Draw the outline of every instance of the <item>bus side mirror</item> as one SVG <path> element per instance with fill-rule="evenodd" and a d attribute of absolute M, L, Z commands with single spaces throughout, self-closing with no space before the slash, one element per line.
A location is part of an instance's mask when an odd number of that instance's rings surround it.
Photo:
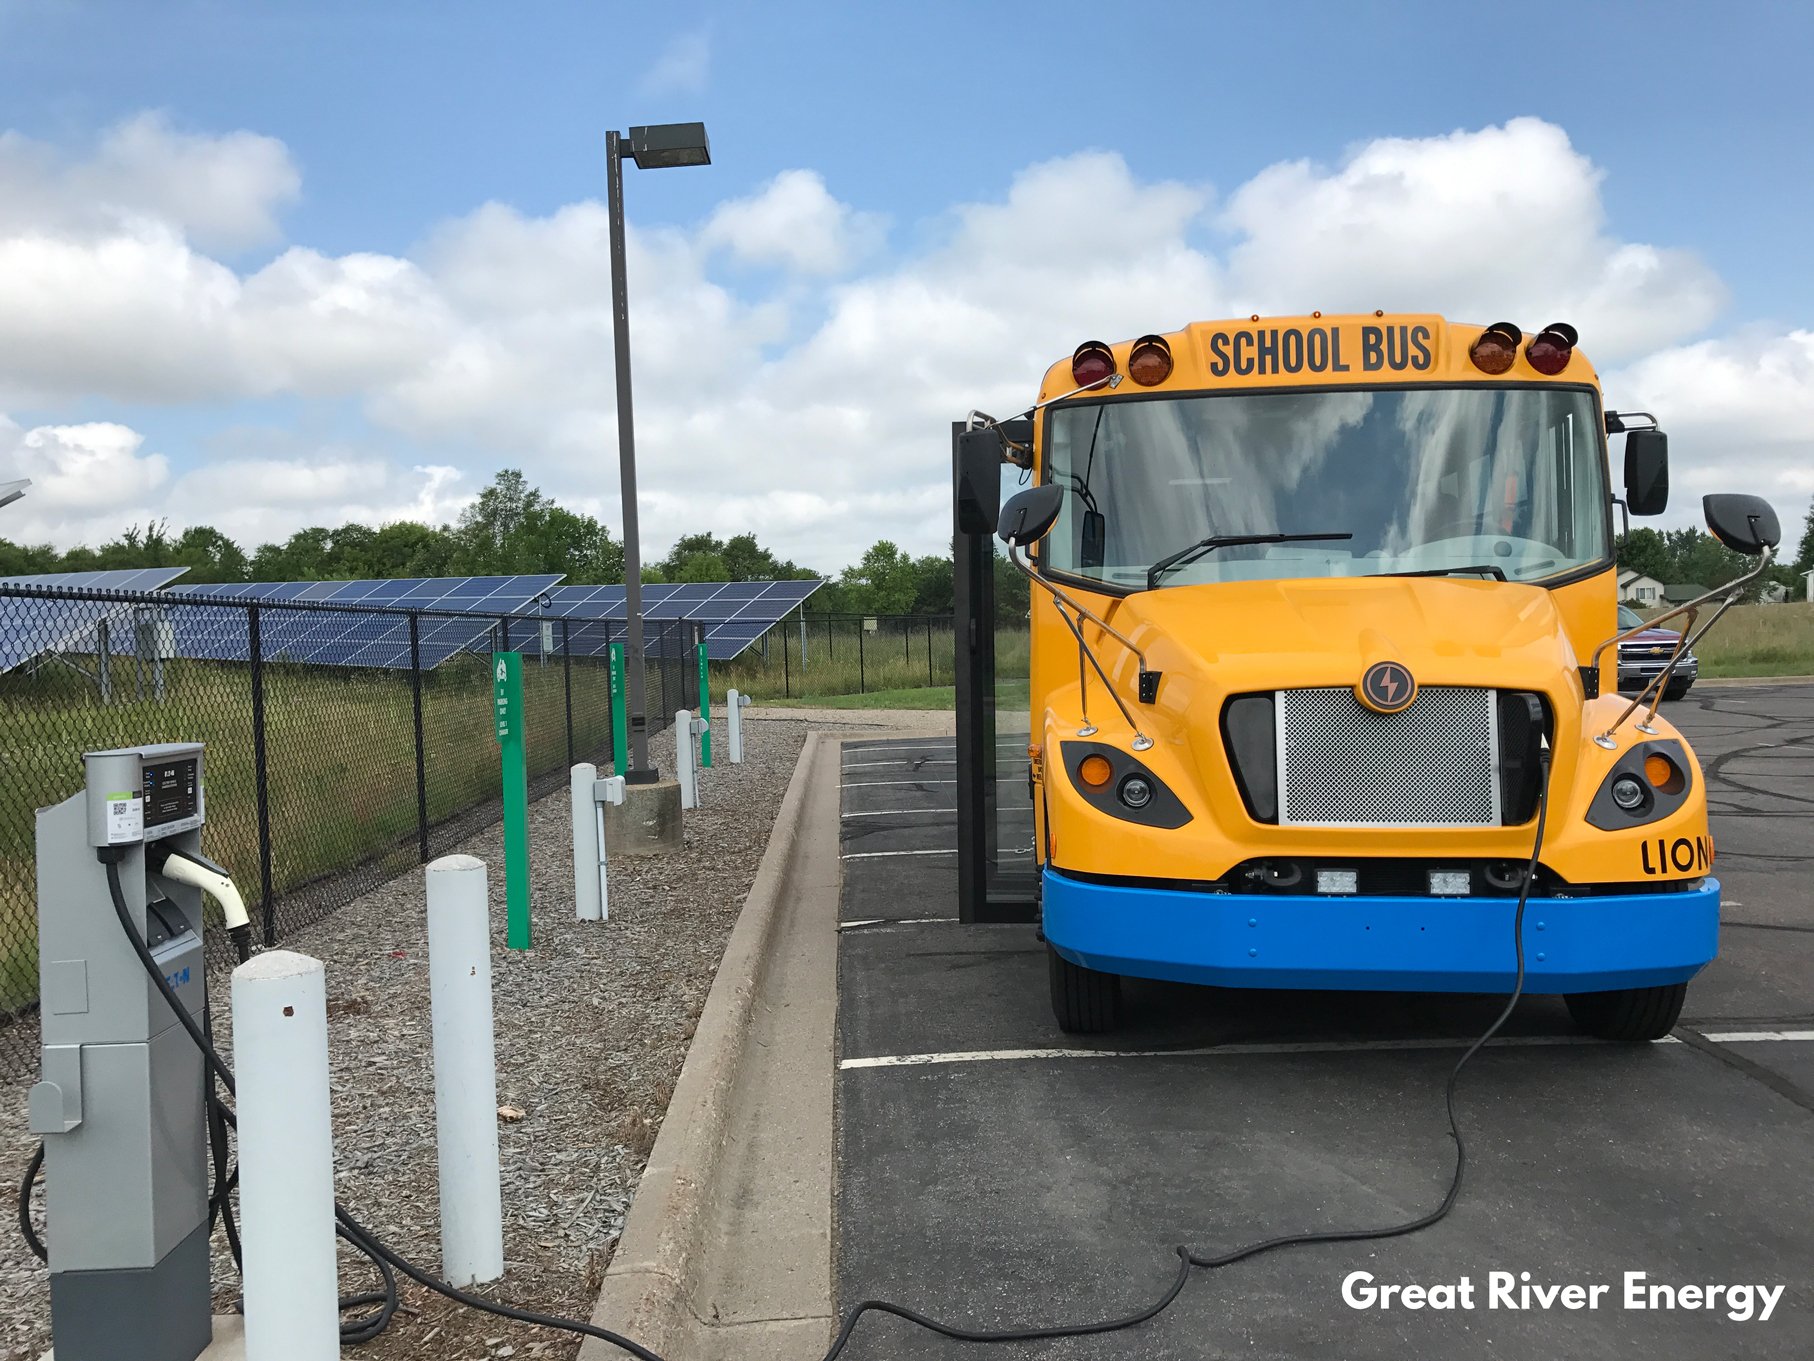
<path fill-rule="evenodd" d="M 1667 506 L 1669 489 L 1667 437 L 1661 429 L 1643 428 L 1626 431 L 1624 458 L 1625 500 L 1631 514 L 1645 516 L 1663 513 Z"/>
<path fill-rule="evenodd" d="M 1768 502 L 1759 497 L 1740 494 L 1712 494 L 1703 497 L 1704 514 L 1709 530 L 1727 547 L 1746 556 L 1757 556 L 1780 543 L 1780 525 L 1776 514 Z"/>
<path fill-rule="evenodd" d="M 1004 445 L 996 429 L 991 426 L 961 432 L 957 437 L 956 460 L 956 493 L 958 528 L 962 533 L 986 535 L 995 532 L 998 522 Z"/>
<path fill-rule="evenodd" d="M 1045 484 L 1027 488 L 1019 492 L 1001 508 L 998 536 L 1011 547 L 1025 547 L 1041 539 L 1052 529 L 1061 511 L 1064 494 L 1063 488 L 1054 484 Z"/>

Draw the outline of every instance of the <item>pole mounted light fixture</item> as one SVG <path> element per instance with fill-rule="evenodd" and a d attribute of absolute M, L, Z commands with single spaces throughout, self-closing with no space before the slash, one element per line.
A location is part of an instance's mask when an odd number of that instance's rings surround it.
<path fill-rule="evenodd" d="M 624 550 L 624 581 L 626 593 L 626 695 L 629 715 L 629 769 L 619 772 L 630 783 L 652 783 L 659 777 L 649 760 L 641 597 L 641 569 L 636 486 L 621 166 L 626 157 L 642 170 L 710 164 L 709 144 L 703 122 L 632 126 L 627 137 L 614 130 L 606 132 L 608 204 Z"/>
<path fill-rule="evenodd" d="M 30 479 L 21 479 L 16 481 L 0 482 L 0 509 L 21 499 L 24 495 L 26 490 L 31 484 Z"/>

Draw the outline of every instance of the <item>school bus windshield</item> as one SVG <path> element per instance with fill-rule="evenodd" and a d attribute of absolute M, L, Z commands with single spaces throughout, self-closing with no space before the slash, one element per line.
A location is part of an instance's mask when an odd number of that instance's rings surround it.
<path fill-rule="evenodd" d="M 1287 534 L 1352 535 L 1338 542 L 1223 546 L 1167 573 L 1164 587 L 1224 581 L 1495 569 L 1508 580 L 1540 581 L 1607 558 L 1609 505 L 1597 406 L 1586 388 L 1469 386 L 1215 395 L 1065 403 L 1047 412 L 1045 478 L 1068 489 L 1061 518 L 1040 547 L 1043 567 L 1121 590 L 1144 589 L 1149 566 L 1208 536 Z"/>

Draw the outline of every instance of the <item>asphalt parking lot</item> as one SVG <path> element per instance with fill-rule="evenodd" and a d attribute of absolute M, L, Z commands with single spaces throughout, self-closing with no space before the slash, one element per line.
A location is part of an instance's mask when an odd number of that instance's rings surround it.
<path fill-rule="evenodd" d="M 839 1307 L 876 1295 L 968 1327 L 1001 1328 L 1125 1314 L 1164 1291 L 1182 1243 L 1205 1255 L 1289 1231 L 1395 1223 L 1436 1205 L 1453 1161 L 1442 1110 L 1442 1082 L 1463 1046 L 1497 1011 L 1494 999 L 1386 994 L 1244 993 L 1136 983 L 1128 991 L 1129 1024 L 1101 1043 L 1061 1034 L 1047 1008 L 1044 952 L 1031 927 L 957 924 L 952 744 L 921 739 L 844 746 L 837 1283 Z M 1720 958 L 1696 980 L 1674 1040 L 1640 1047 L 1579 1041 L 1557 997 L 1527 998 L 1499 1042 L 1465 1071 L 1458 1101 L 1471 1156 L 1456 1210 L 1427 1232 L 1388 1241 L 1293 1248 L 1193 1278 L 1168 1313 L 1130 1333 L 1010 1347 L 1011 1355 L 1168 1358 L 1329 1356 L 1351 1358 L 1630 1356 L 1804 1358 L 1814 1351 L 1814 787 L 1814 686 L 1702 686 L 1669 708 L 1706 767 L 1725 905 Z M 1724 1298 L 1716 1308 L 1622 1308 L 1625 1272 L 1647 1272 L 1646 1284 L 1786 1286 L 1769 1320 L 1735 1321 Z M 1343 1277 L 1359 1269 L 1386 1283 L 1476 1282 L 1476 1309 L 1354 1309 L 1342 1299 Z M 1531 1285 L 1611 1285 L 1592 1309 L 1486 1308 L 1492 1271 L 1529 1272 Z M 975 1351 L 888 1318 L 865 1321 L 847 1358 L 953 1357 Z"/>

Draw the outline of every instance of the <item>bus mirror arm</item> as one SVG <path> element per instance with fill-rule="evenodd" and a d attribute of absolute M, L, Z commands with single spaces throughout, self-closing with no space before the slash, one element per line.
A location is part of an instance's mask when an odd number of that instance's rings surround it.
<path fill-rule="evenodd" d="M 1053 597 L 1060 616 L 1077 641 L 1081 657 L 1086 658 L 1101 680 L 1103 686 L 1134 733 L 1132 748 L 1137 751 L 1148 750 L 1153 745 L 1118 694 L 1084 637 L 1072 614 L 1090 621 L 1134 655 L 1139 665 L 1141 700 L 1147 703 L 1155 702 L 1160 673 L 1149 670 L 1144 652 L 1124 634 L 1036 572 L 1022 556 L 1018 545 L 1010 543 L 1006 553 L 1012 565 L 1036 585 Z M 1088 719 L 1086 706 L 1084 713 L 1084 728 L 1093 728 Z M 1085 677 L 1080 666 L 1080 688 Z"/>
<path fill-rule="evenodd" d="M 1634 627 L 1615 634 L 1600 644 L 1594 653 L 1590 668 L 1597 675 L 1606 649 L 1671 619 L 1686 615 L 1686 624 L 1667 663 L 1606 730 L 1592 739 L 1602 748 L 1615 749 L 1615 734 L 1637 709 L 1649 703 L 1648 712 L 1635 729 L 1647 735 L 1655 735 L 1654 720 L 1664 690 L 1680 662 L 1743 594 L 1745 588 L 1769 567 L 1774 557 L 1775 545 L 1766 545 L 1758 555 L 1758 562 L 1750 572 Z M 1717 606 L 1706 623 L 1696 627 L 1702 607 L 1717 600 Z"/>

